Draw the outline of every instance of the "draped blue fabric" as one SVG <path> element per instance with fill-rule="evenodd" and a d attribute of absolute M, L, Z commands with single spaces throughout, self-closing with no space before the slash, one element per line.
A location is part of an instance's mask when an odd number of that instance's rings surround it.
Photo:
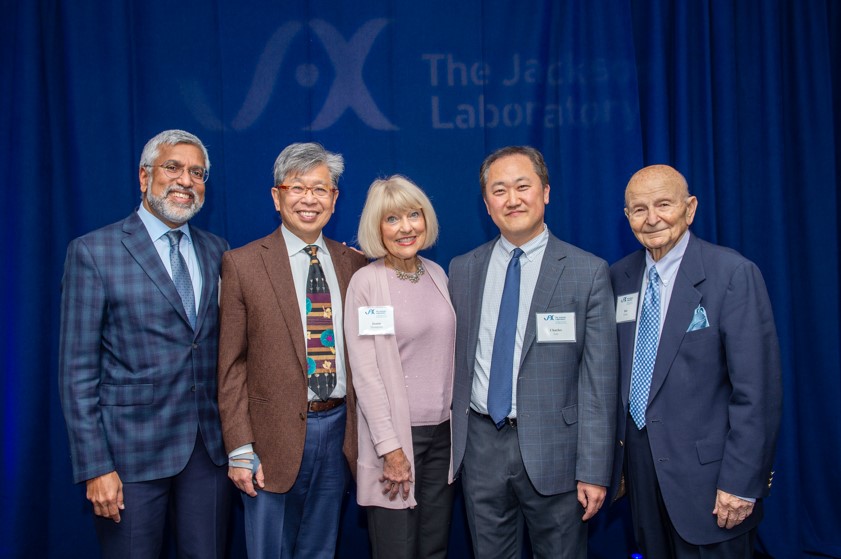
<path fill-rule="evenodd" d="M 488 0 L 239 2 L 216 0 L 81 2 L 0 0 L 0 258 L 5 270 L 0 276 L 0 449 L 0 557 L 97 557 L 98 550 L 83 487 L 72 485 L 67 440 L 57 392 L 58 308 L 65 247 L 72 238 L 126 216 L 139 203 L 138 160 L 145 141 L 164 128 L 184 128 L 205 140 L 212 160 L 206 204 L 194 223 L 226 237 L 234 248 L 271 231 L 278 224 L 269 193 L 274 158 L 289 142 L 314 140 L 345 155 L 347 164 L 336 212 L 325 233 L 352 243 L 368 184 L 376 177 L 400 172 L 428 191 L 441 220 L 441 241 L 426 254 L 443 265 L 496 234 L 479 195 L 478 167 L 486 153 L 507 144 L 532 144 L 545 154 L 552 184 L 546 222 L 555 234 L 612 262 L 638 246 L 622 214 L 623 190 L 631 174 L 646 164 L 670 163 L 683 172 L 700 204 L 693 230 L 701 237 L 739 250 L 762 268 L 771 295 L 784 358 L 784 414 L 773 485 L 757 547 L 772 557 L 841 557 L 841 475 L 841 357 L 839 353 L 839 198 L 841 147 L 841 4 L 833 0 L 562 1 L 494 2 Z M 592 557 L 624 557 L 633 549 L 626 504 L 621 502 L 592 521 L 590 547 Z M 350 495 L 345 507 L 340 557 L 368 556 L 364 517 Z M 451 555 L 469 556 L 469 538 L 459 502 L 454 520 Z M 239 516 L 235 516 L 231 557 L 245 557 Z"/>

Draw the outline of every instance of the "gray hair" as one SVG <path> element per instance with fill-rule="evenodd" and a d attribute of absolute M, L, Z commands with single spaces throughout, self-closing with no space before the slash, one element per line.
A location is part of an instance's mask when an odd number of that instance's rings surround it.
<path fill-rule="evenodd" d="M 302 174 L 322 164 L 326 165 L 330 174 L 333 187 L 337 188 L 339 179 L 344 171 L 344 161 L 341 154 L 329 152 L 319 143 L 294 143 L 289 145 L 280 153 L 275 162 L 273 170 L 275 185 L 280 185 L 290 173 Z"/>
<path fill-rule="evenodd" d="M 206 148 L 199 138 L 192 134 L 183 130 L 175 129 L 164 131 L 151 138 L 146 144 L 142 152 L 140 160 L 140 167 L 150 167 L 154 165 L 159 155 L 159 149 L 161 145 L 191 144 L 197 147 L 202 151 L 204 158 L 204 166 L 208 171 L 210 168 L 210 162 L 208 153 Z"/>

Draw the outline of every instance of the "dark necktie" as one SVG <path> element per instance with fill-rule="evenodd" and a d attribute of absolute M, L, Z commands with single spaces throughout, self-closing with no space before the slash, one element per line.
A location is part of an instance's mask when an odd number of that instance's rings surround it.
<path fill-rule="evenodd" d="M 309 244 L 304 251 L 311 256 L 306 289 L 307 297 L 306 306 L 308 385 L 321 400 L 327 400 L 336 385 L 336 353 L 330 292 L 323 270 L 317 256 L 318 246 Z"/>
<path fill-rule="evenodd" d="M 513 366 L 515 342 L 519 310 L 520 275 L 521 270 L 519 258 L 525 252 L 519 248 L 514 248 L 507 269 L 494 340 L 488 391 L 488 413 L 500 429 L 511 410 Z"/>
<path fill-rule="evenodd" d="M 659 340 L 660 302 L 659 276 L 654 265 L 649 270 L 649 281 L 645 293 L 641 314 L 632 369 L 631 384 L 629 400 L 630 413 L 639 430 L 645 427 L 646 421 L 645 416 Z"/>
<path fill-rule="evenodd" d="M 180 251 L 179 247 L 183 232 L 179 230 L 172 230 L 166 233 L 170 244 L 170 261 L 172 273 L 172 280 L 181 299 L 189 322 L 192 328 L 195 329 L 196 321 L 196 317 L 195 298 L 191 278 L 185 261 Z"/>

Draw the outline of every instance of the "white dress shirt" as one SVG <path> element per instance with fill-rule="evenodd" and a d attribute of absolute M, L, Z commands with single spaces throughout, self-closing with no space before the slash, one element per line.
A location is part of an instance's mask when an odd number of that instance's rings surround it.
<path fill-rule="evenodd" d="M 343 322 L 343 306 L 339 285 L 328 249 L 321 234 L 313 244 L 319 247 L 317 253 L 318 259 L 321 264 L 330 292 L 333 317 L 333 327 L 335 335 L 336 361 L 336 385 L 330 397 L 335 398 L 343 398 L 346 394 L 346 375 L 344 353 Z M 306 285 L 309 271 L 310 257 L 305 248 L 309 245 L 282 225 L 281 229 L 289 256 L 296 296 L 298 300 L 302 323 L 301 327 L 306 341 Z M 308 400 L 320 400 L 316 394 L 310 389 L 308 393 Z"/>
<path fill-rule="evenodd" d="M 145 226 L 164 265 L 171 279 L 172 271 L 170 261 L 170 243 L 166 233 L 172 230 L 183 231 L 183 236 L 179 246 L 180 251 L 185 260 L 192 283 L 197 315 L 200 305 L 203 282 L 199 263 L 191 235 L 188 222 L 175 229 L 172 229 L 149 211 L 141 204 L 138 210 L 138 215 Z"/>
<path fill-rule="evenodd" d="M 477 412 L 487 415 L 487 396 L 494 340 L 507 269 L 512 251 L 517 247 L 502 236 L 493 248 L 488 266 L 483 295 L 471 399 L 471 407 Z M 544 225 L 543 233 L 519 247 L 525 252 L 520 258 L 521 273 L 518 316 L 512 372 L 512 404 L 509 416 L 514 419 L 517 415 L 517 385 L 524 335 L 528 320 L 528 315 L 548 239 L 548 228 Z"/>

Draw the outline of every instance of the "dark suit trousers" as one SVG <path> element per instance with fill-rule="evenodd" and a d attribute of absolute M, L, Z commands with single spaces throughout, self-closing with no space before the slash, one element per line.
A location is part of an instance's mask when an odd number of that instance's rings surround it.
<path fill-rule="evenodd" d="M 412 509 L 389 509 L 375 506 L 367 507 L 368 526 L 373 559 L 442 559 L 447 556 L 454 489 L 448 482 L 450 455 L 450 422 L 446 421 L 438 425 L 411 427 L 414 455 L 415 497 L 418 505 Z"/>
<path fill-rule="evenodd" d="M 228 519 L 234 490 L 227 476 L 227 465 L 217 467 L 210 458 L 199 433 L 193 451 L 185 468 L 173 477 L 150 481 L 123 483 L 125 510 L 121 511 L 121 523 L 115 523 L 111 520 L 95 516 L 95 525 L 104 559 L 159 559 L 168 512 L 175 531 L 175 538 L 179 558 L 212 559 L 225 557 Z"/>
<path fill-rule="evenodd" d="M 517 430 L 506 423 L 499 431 L 490 419 L 471 411 L 469 415 L 467 442 L 461 474 L 467 515 L 475 558 L 517 559 L 521 557 L 523 519 L 527 524 L 534 557 L 550 559 L 585 559 L 587 554 L 587 526 L 581 519 L 584 511 L 578 502 L 576 490 L 556 495 L 542 495 L 537 492 L 528 477 L 520 452 Z"/>
<path fill-rule="evenodd" d="M 647 429 L 638 430 L 632 418 L 628 415 L 626 431 L 625 473 L 635 536 L 641 552 L 645 558 L 682 559 L 750 559 L 753 555 L 753 543 L 756 531 L 755 529 L 730 540 L 708 545 L 692 545 L 680 537 L 671 522 L 659 486 L 650 448 Z M 712 512 L 716 495 L 712 495 L 710 502 L 710 521 L 714 521 Z"/>

